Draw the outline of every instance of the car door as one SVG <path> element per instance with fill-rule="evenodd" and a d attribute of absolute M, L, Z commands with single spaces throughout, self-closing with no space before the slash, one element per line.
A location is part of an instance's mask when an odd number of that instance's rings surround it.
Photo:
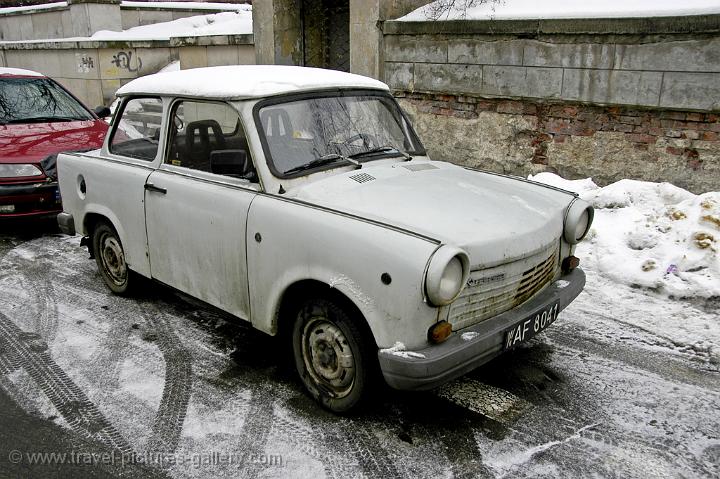
<path fill-rule="evenodd" d="M 242 125 L 235 110 L 225 103 L 178 100 L 171 107 L 164 163 L 149 176 L 145 185 L 145 211 L 151 274 L 156 279 L 243 319 L 250 318 L 246 250 L 246 224 L 249 208 L 259 189 Z"/>
<path fill-rule="evenodd" d="M 146 248 L 147 242 L 144 215 L 144 184 L 160 160 L 163 101 L 160 97 L 141 96 L 124 98 L 113 122 L 112 129 L 100 156 L 107 161 L 98 161 L 86 156 L 71 157 L 59 163 L 59 176 L 64 184 L 62 188 L 66 193 L 63 199 L 66 211 L 75 211 L 84 204 L 86 214 L 98 214 L 107 218 L 118 233 L 124 249 L 126 262 L 133 271 L 145 276 L 150 276 L 148 257 Z"/>

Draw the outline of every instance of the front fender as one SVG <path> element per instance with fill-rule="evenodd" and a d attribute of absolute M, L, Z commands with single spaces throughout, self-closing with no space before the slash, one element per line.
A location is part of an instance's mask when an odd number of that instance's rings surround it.
<path fill-rule="evenodd" d="M 427 261 L 437 246 L 436 243 L 368 221 L 268 195 L 261 195 L 253 202 L 248 216 L 247 251 L 252 324 L 257 328 L 271 334 L 277 333 L 277 318 L 283 295 L 288 288 L 299 281 L 314 280 L 336 289 L 352 301 L 365 318 L 379 347 L 391 347 L 397 340 L 411 347 L 426 344 L 427 329 L 437 320 L 437 309 L 426 304 L 423 297 L 423 278 Z M 389 285 L 380 279 L 385 272 L 392 278 Z"/>

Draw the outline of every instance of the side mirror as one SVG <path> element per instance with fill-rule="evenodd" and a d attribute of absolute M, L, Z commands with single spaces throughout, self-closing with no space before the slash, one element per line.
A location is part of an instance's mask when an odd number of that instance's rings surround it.
<path fill-rule="evenodd" d="M 99 106 L 94 109 L 94 113 L 100 118 L 104 118 L 108 117 L 112 115 L 112 113 L 109 107 L 105 106 Z"/>

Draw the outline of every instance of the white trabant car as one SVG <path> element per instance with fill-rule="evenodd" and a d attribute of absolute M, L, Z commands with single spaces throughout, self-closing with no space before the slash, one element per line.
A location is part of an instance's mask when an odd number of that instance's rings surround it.
<path fill-rule="evenodd" d="M 58 165 L 64 212 L 57 218 L 64 233 L 82 234 L 107 286 L 116 294 L 127 294 L 141 277 L 152 278 L 221 309 L 267 333 L 285 338 L 304 386 L 324 407 L 340 413 L 358 404 L 379 378 L 396 389 L 429 389 L 464 374 L 544 330 L 581 291 L 586 279 L 572 250 L 590 228 L 594 210 L 575 194 L 526 180 L 430 160 L 410 123 L 383 83 L 357 75 L 310 68 L 270 66 L 232 66 L 159 73 L 131 81 L 117 92 L 120 101 L 103 147 L 93 152 L 60 155 Z"/>

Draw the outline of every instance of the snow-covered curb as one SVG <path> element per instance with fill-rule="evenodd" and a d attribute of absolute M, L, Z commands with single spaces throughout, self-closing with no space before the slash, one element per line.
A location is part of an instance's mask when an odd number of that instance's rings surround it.
<path fill-rule="evenodd" d="M 669 297 L 706 298 L 720 295 L 720 192 L 712 192 L 696 195 L 668 183 L 654 183 L 631 180 L 622 180 L 602 188 L 589 179 L 569 181 L 550 173 L 541 173 L 529 179 L 576 192 L 595 207 L 595 220 L 586 240 L 578 246 L 576 255 L 581 258 L 582 265 L 616 282 L 635 287 L 647 288 Z"/>
<path fill-rule="evenodd" d="M 195 10 L 230 11 L 245 10 L 252 7 L 250 5 L 244 4 L 212 3 L 190 2 L 151 2 L 121 1 L 121 7 L 132 8 L 162 10 Z M 58 2 L 36 5 L 0 8 L 0 15 L 27 12 L 41 12 L 45 10 L 68 7 L 68 1 Z"/>
<path fill-rule="evenodd" d="M 0 42 L 4 44 L 18 44 L 54 42 L 110 41 L 167 41 L 172 38 L 220 35 L 243 35 L 252 34 L 253 30 L 252 23 L 252 8 L 248 8 L 240 10 L 203 15 L 198 15 L 160 23 L 138 26 L 120 32 L 105 30 L 101 30 L 88 37 L 77 37 L 27 40 Z"/>
<path fill-rule="evenodd" d="M 481 5 L 464 8 L 468 0 L 453 2 L 446 0 L 439 0 L 419 8 L 397 20 L 400 21 L 426 21 L 441 13 L 439 20 L 507 20 L 585 18 L 619 18 L 720 14 L 720 2 L 716 0 L 689 0 L 682 2 L 663 0 L 606 0 L 602 2 L 583 2 L 576 0 L 511 0 L 489 1 Z M 440 6 L 453 3 L 454 8 L 440 10 Z"/>

